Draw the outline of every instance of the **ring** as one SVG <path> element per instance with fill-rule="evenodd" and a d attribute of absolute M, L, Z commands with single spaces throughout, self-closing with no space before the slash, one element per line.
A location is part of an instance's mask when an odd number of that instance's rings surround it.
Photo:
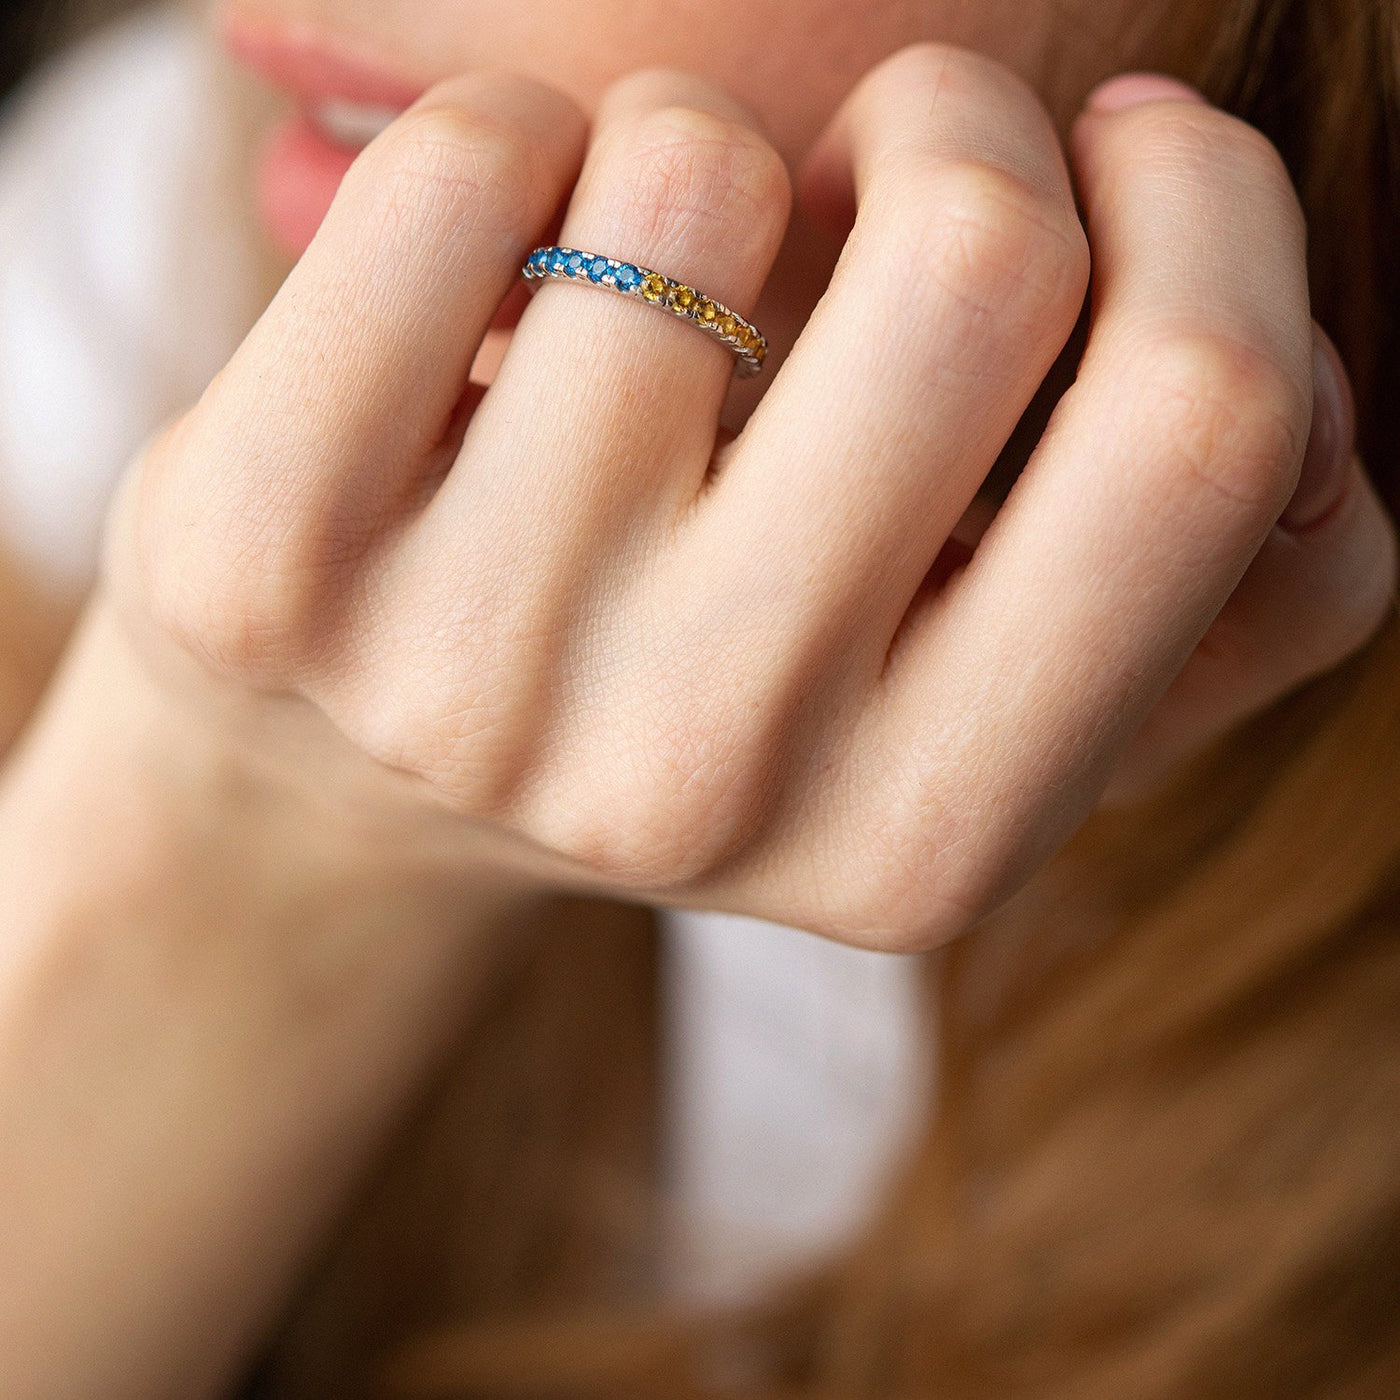
<path fill-rule="evenodd" d="M 685 319 L 724 345 L 737 356 L 736 375 L 748 378 L 761 372 L 769 348 L 766 339 L 751 323 L 720 302 L 648 268 L 583 251 L 554 246 L 538 248 L 530 256 L 521 273 L 528 284 L 554 278 L 580 281 L 643 301 Z"/>

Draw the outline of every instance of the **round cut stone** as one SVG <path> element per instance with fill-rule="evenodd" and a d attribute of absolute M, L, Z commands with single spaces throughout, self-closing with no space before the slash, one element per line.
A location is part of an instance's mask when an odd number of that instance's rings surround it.
<path fill-rule="evenodd" d="M 706 299 L 701 300 L 696 311 L 696 318 L 704 324 L 714 324 L 718 317 L 718 309 L 714 303 Z"/>
<path fill-rule="evenodd" d="M 579 275 L 584 270 L 584 258 L 582 254 L 577 252 L 573 252 L 568 256 L 565 266 L 570 275 Z"/>
<path fill-rule="evenodd" d="M 624 264 L 618 270 L 615 276 L 615 285 L 623 291 L 632 291 L 642 282 L 641 272 L 634 266 L 629 264 Z"/>
<path fill-rule="evenodd" d="M 609 269 L 608 260 L 602 257 L 597 257 L 592 260 L 588 268 L 588 274 L 591 280 L 596 283 L 601 283 Z"/>
<path fill-rule="evenodd" d="M 650 273 L 641 284 L 642 295 L 649 301 L 655 302 L 660 300 L 666 295 L 666 280 L 657 273 Z"/>
<path fill-rule="evenodd" d="M 548 254 L 547 261 L 548 270 L 554 272 L 562 271 L 566 265 L 567 256 L 564 250 L 556 247 Z"/>
<path fill-rule="evenodd" d="M 682 311 L 690 311 L 696 302 L 697 296 L 693 289 L 686 286 L 678 286 L 673 295 L 672 300 L 675 307 Z"/>

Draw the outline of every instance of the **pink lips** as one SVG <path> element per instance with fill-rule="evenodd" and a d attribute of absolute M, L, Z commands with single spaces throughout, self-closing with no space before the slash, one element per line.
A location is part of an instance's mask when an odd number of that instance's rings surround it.
<path fill-rule="evenodd" d="M 414 102 L 427 86 L 379 65 L 311 27 L 266 20 L 231 9 L 224 14 L 218 27 L 223 45 L 235 60 L 296 99 L 300 110 L 273 130 L 257 164 L 256 183 L 258 202 L 266 228 L 278 246 L 295 257 L 305 250 L 329 209 L 340 182 L 358 152 L 332 139 L 309 118 L 317 103 L 337 101 L 402 111 Z"/>

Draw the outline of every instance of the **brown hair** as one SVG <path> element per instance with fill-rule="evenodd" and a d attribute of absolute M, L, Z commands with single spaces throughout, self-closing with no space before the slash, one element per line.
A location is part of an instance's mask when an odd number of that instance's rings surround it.
<path fill-rule="evenodd" d="M 529 966 L 482 1021 L 324 1259 L 266 1368 L 265 1393 L 278 1397 L 433 1396 L 872 1396 L 1015 1400 L 1397 1396 L 1400 1386 L 1400 629 L 1394 616 L 1362 654 L 1236 730 L 1149 805 L 1094 817 L 1048 869 L 979 930 L 928 963 L 942 1032 L 939 1109 L 874 1228 L 842 1258 L 758 1308 L 729 1317 L 670 1318 L 652 1306 L 655 955 L 650 916 L 640 909 L 562 900 Z M 1341 347 L 1357 381 L 1364 453 L 1388 506 L 1400 507 L 1397 314 L 1400 8 L 1377 0 L 1223 0 L 1179 17 L 1177 71 L 1272 136 L 1295 174 L 1310 217 L 1316 313 Z"/>

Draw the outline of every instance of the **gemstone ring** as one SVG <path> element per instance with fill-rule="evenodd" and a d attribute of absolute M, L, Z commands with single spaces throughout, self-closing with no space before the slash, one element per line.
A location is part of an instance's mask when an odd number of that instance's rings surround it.
<path fill-rule="evenodd" d="M 553 278 L 580 281 L 647 302 L 692 323 L 728 348 L 737 358 L 736 375 L 748 378 L 761 372 L 768 350 L 767 340 L 749 321 L 714 299 L 705 296 L 693 288 L 644 267 L 579 250 L 555 246 L 535 249 L 521 272 L 528 284 Z"/>

